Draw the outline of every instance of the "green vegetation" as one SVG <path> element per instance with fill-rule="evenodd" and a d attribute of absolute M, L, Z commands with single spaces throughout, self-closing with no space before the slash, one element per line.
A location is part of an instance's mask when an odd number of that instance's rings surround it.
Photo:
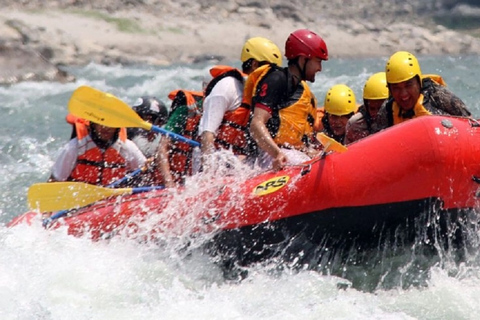
<path fill-rule="evenodd" d="M 441 24 L 451 29 L 460 30 L 471 30 L 475 29 L 480 28 L 480 20 L 476 17 L 467 17 L 461 16 L 463 17 L 457 16 L 439 16 L 434 19 L 436 23 Z"/>
<path fill-rule="evenodd" d="M 480 37 L 480 19 L 473 17 L 464 17 L 450 16 L 445 15 L 443 16 L 438 16 L 433 19 L 438 24 L 440 24 L 448 28 L 476 37 Z"/>
<path fill-rule="evenodd" d="M 469 32 L 470 35 L 480 38 L 480 27 L 479 29 L 473 30 Z"/>
<path fill-rule="evenodd" d="M 182 29 L 173 27 L 170 27 L 166 29 L 168 31 L 175 34 L 181 34 L 183 33 Z"/>
<path fill-rule="evenodd" d="M 148 31 L 144 29 L 135 21 L 130 19 L 122 18 L 116 18 L 104 13 L 96 11 L 76 10 L 67 10 L 74 14 L 80 15 L 91 18 L 103 20 L 109 23 L 116 25 L 116 28 L 120 31 L 128 33 L 148 33 Z"/>

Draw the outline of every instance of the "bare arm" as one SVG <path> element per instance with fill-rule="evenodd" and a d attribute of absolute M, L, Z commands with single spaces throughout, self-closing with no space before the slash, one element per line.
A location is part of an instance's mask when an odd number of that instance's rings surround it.
<path fill-rule="evenodd" d="M 250 127 L 251 134 L 253 138 L 261 149 L 270 155 L 273 159 L 273 170 L 279 170 L 286 164 L 287 160 L 285 156 L 277 145 L 274 141 L 269 132 L 266 126 L 267 121 L 269 120 L 271 116 L 269 112 L 263 109 L 259 108 L 255 108 L 254 115 Z"/>
<path fill-rule="evenodd" d="M 208 131 L 204 131 L 201 135 L 201 150 L 202 154 L 210 154 L 214 152 L 215 148 L 214 144 L 214 140 L 215 138 L 214 133 Z"/>
<path fill-rule="evenodd" d="M 175 186 L 174 179 L 170 171 L 169 158 L 170 139 L 166 136 L 161 139 L 157 151 L 155 161 L 157 167 L 163 180 L 165 187 L 169 188 Z"/>

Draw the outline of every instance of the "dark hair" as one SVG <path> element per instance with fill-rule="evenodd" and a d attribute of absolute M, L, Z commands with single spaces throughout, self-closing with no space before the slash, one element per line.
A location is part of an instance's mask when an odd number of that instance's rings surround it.
<path fill-rule="evenodd" d="M 252 66 L 252 62 L 255 60 L 252 58 L 251 58 L 247 60 L 242 63 L 242 71 L 243 73 L 247 73 L 251 70 Z"/>

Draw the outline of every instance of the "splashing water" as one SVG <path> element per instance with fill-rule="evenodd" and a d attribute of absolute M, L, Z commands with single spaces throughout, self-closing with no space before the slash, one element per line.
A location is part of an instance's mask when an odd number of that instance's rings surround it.
<path fill-rule="evenodd" d="M 68 140 L 71 128 L 64 119 L 69 98 L 74 89 L 84 83 L 112 93 L 130 104 L 143 95 L 154 95 L 168 103 L 166 96 L 171 90 L 182 88 L 201 90 L 201 81 L 207 77 L 209 66 L 174 66 L 166 68 L 140 67 L 106 67 L 93 65 L 69 69 L 79 80 L 73 84 L 41 83 L 24 83 L 0 88 L 3 116 L 0 120 L 2 129 L 0 136 L 0 184 L 3 190 L 0 203 L 0 319 L 9 319 L 300 319 L 476 319 L 480 309 L 480 259 L 478 253 L 478 230 L 475 223 L 466 229 L 469 246 L 455 252 L 437 244 L 422 243 L 422 230 L 418 231 L 419 242 L 406 246 L 399 237 L 395 242 L 369 250 L 350 248 L 340 255 L 322 247 L 324 256 L 313 269 L 276 259 L 245 268 L 249 276 L 241 281 L 225 279 L 221 265 L 203 250 L 215 233 L 192 237 L 188 231 L 195 227 L 194 221 L 187 219 L 179 232 L 150 241 L 146 236 L 156 223 L 155 219 L 139 222 L 139 233 L 133 237 L 127 230 L 107 240 L 92 241 L 87 237 L 68 236 L 65 227 L 45 232 L 39 220 L 31 226 L 22 225 L 8 229 L 3 225 L 26 210 L 26 191 L 31 184 L 46 181 L 57 152 Z M 479 81 L 480 63 L 477 57 L 426 58 L 419 57 L 424 73 L 441 73 L 451 90 L 465 101 L 476 117 L 480 117 Z M 320 104 L 327 89 L 335 83 L 346 83 L 360 98 L 364 83 L 370 74 L 382 70 L 386 59 L 327 61 L 312 88 Z M 203 183 L 215 184 L 214 177 L 225 174 L 215 170 L 211 176 L 201 175 L 192 177 L 185 194 L 174 195 L 167 211 L 171 217 L 183 206 L 185 197 L 195 195 Z M 234 179 L 244 179 L 253 173 L 242 167 Z M 228 205 L 241 206 L 233 199 Z M 472 212 L 470 222 L 475 221 L 476 213 Z"/>

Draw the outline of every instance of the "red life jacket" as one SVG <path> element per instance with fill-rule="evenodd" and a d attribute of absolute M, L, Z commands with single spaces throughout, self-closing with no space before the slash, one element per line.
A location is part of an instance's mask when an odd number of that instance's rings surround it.
<path fill-rule="evenodd" d="M 127 172 L 126 167 L 126 160 L 120 154 L 119 150 L 120 144 L 126 140 L 126 135 L 119 134 L 119 139 L 110 147 L 103 151 L 97 147 L 88 133 L 88 130 L 84 120 L 81 119 L 74 122 L 76 130 L 78 142 L 78 153 L 76 165 L 70 174 L 69 181 L 76 181 L 105 186 L 125 176 Z"/>
<path fill-rule="evenodd" d="M 187 143 L 179 141 L 173 141 L 173 142 L 169 151 L 169 159 L 170 171 L 174 179 L 178 183 L 182 183 L 185 176 L 192 174 L 192 157 L 193 147 Z M 185 103 L 189 110 L 189 114 L 183 131 L 183 137 L 193 140 L 198 140 L 197 134 L 198 130 L 198 127 L 201 116 L 200 106 L 203 100 L 203 93 L 198 91 L 180 90 L 171 91 L 168 97 L 173 100 L 174 100 L 181 91 L 185 96 Z"/>
<path fill-rule="evenodd" d="M 219 128 L 218 129 L 215 140 L 215 146 L 218 150 L 219 148 L 228 149 L 232 149 L 233 153 L 239 155 L 243 155 L 247 154 L 247 142 L 248 126 L 250 118 L 250 108 L 248 104 L 242 104 L 237 109 L 226 112 Z M 246 75 L 237 69 L 229 66 L 216 66 L 209 70 L 213 78 L 206 87 L 205 92 L 205 98 L 209 95 L 216 84 L 225 77 L 233 77 L 239 80 L 243 84 Z"/>

